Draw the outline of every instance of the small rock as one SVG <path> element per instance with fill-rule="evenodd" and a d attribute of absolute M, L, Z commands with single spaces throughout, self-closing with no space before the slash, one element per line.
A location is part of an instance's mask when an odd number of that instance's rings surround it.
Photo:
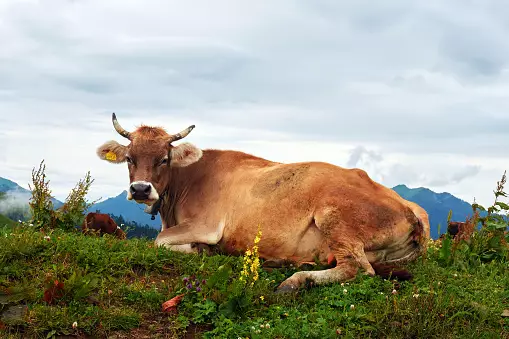
<path fill-rule="evenodd" d="M 504 317 L 509 317 L 509 309 L 505 309 L 502 313 L 501 316 Z"/>
<path fill-rule="evenodd" d="M 24 323 L 24 317 L 28 309 L 28 307 L 24 305 L 14 305 L 9 307 L 6 311 L 4 311 L 0 320 L 4 323 L 6 324 L 13 325 L 20 324 Z"/>

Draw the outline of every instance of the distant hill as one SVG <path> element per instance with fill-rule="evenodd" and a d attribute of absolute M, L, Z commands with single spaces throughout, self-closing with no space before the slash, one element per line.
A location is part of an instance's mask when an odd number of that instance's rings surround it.
<path fill-rule="evenodd" d="M 160 229 L 161 225 L 160 215 L 156 216 L 155 220 L 151 220 L 151 215 L 144 212 L 145 205 L 141 205 L 131 200 L 127 200 L 127 191 L 124 190 L 123 192 L 116 196 L 97 203 L 91 206 L 88 211 L 91 212 L 98 210 L 102 213 L 112 214 L 118 216 L 122 216 L 127 221 L 133 221 L 141 225 L 148 225 L 153 228 Z"/>
<path fill-rule="evenodd" d="M 31 196 L 31 191 L 26 189 L 22 187 L 16 183 L 8 179 L 0 177 L 0 192 L 6 193 L 5 197 L 13 196 L 16 200 L 21 202 L 26 201 L 27 205 Z M 50 200 L 53 202 L 54 208 L 58 208 L 63 206 L 63 202 L 62 202 L 57 199 L 53 198 Z"/>
<path fill-rule="evenodd" d="M 16 224 L 16 222 L 7 217 L 2 214 L 0 214 L 0 227 L 9 226 L 15 226 Z"/>
<path fill-rule="evenodd" d="M 465 221 L 468 216 L 472 216 L 472 208 L 470 204 L 448 193 L 438 193 L 434 192 L 429 189 L 421 187 L 417 188 L 410 188 L 405 185 L 398 185 L 392 188 L 392 189 L 405 199 L 416 203 L 426 210 L 429 216 L 431 229 L 431 237 L 435 239 L 439 237 L 438 230 L 438 224 L 440 224 L 440 234 L 446 233 L 447 227 L 447 219 L 449 211 L 452 210 L 452 221 Z"/>

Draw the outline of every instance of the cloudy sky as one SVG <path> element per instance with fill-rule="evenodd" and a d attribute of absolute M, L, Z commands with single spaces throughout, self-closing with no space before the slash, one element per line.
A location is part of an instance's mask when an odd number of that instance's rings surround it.
<path fill-rule="evenodd" d="M 63 201 L 74 184 L 90 170 L 95 181 L 88 198 L 92 200 L 116 195 L 128 187 L 127 165 L 113 165 L 97 159 L 95 148 L 110 139 L 125 142 L 112 128 L 110 112 L 116 112 L 119 121 L 128 130 L 142 123 L 162 125 L 174 133 L 194 123 L 197 128 L 185 139 L 202 148 L 238 149 L 281 162 L 315 160 L 365 169 L 374 179 L 390 187 L 399 184 L 449 192 L 469 202 L 491 203 L 496 182 L 509 166 L 509 12 L 502 1 L 299 1 L 254 1 L 52 0 L 46 1 L 4 0 L 0 1 L 0 175 L 28 188 L 32 170 L 44 158 L 54 196 Z"/>

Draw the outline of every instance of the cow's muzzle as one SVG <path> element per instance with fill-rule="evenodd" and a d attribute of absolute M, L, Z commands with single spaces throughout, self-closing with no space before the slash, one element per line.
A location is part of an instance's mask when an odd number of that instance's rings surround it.
<path fill-rule="evenodd" d="M 144 203 L 150 205 L 157 201 L 160 198 L 156 190 L 151 183 L 143 181 L 137 181 L 130 184 L 127 199 L 130 200 L 134 200 L 139 203 Z"/>

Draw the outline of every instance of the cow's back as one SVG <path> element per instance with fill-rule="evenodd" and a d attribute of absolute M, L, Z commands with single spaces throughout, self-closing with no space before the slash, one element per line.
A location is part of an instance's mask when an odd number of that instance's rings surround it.
<path fill-rule="evenodd" d="M 412 212 L 416 207 L 405 201 L 391 189 L 375 182 L 364 171 L 357 169 L 349 169 L 323 162 L 305 162 L 285 164 L 273 162 L 238 152 L 226 151 L 207 168 L 208 175 L 202 177 L 199 183 L 190 187 L 186 199 L 186 207 L 178 213 L 182 221 L 186 219 L 209 224 L 213 227 L 224 225 L 224 245 L 230 249 L 250 245 L 234 243 L 255 237 L 257 225 L 261 225 L 262 229 L 271 229 L 266 233 L 264 246 L 279 246 L 283 243 L 293 247 L 304 236 L 314 239 L 309 246 L 321 247 L 321 235 L 317 232 L 310 234 L 310 226 L 318 209 L 330 207 L 336 209 L 348 223 L 358 223 L 359 231 L 366 230 L 366 224 L 370 229 L 389 228 L 407 218 L 411 222 L 417 219 Z M 290 252 L 294 249 L 281 247 L 281 254 Z M 287 241 L 281 241 L 280 237 L 285 237 Z M 293 237 L 295 241 L 289 241 Z"/>

